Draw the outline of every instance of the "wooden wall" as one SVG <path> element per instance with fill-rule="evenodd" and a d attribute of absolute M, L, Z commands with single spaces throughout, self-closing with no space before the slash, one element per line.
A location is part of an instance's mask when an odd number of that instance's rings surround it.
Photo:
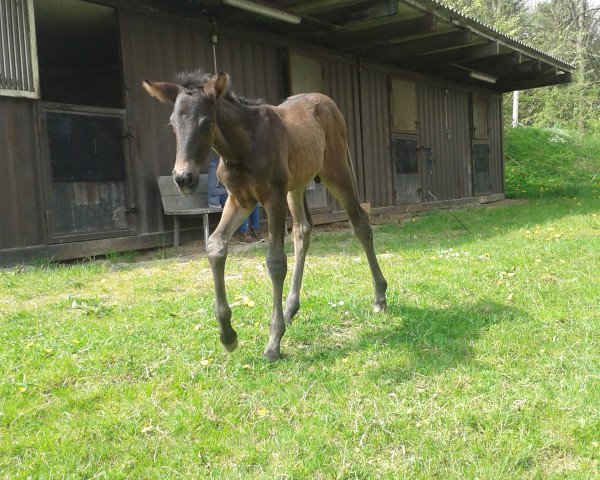
<path fill-rule="evenodd" d="M 359 71 L 360 79 L 360 101 L 363 150 L 363 176 L 365 201 L 370 202 L 372 207 L 379 207 L 394 205 L 394 193 L 391 142 L 391 120 L 388 83 L 389 83 L 388 74 L 363 65 Z"/>
<path fill-rule="evenodd" d="M 422 170 L 421 175 L 423 192 L 422 193 L 422 202 L 432 202 L 460 198 L 472 197 L 471 166 L 470 105 L 468 92 L 451 88 L 443 85 L 424 83 L 419 83 L 418 88 L 418 110 L 421 147 L 432 148 L 434 161 L 432 169 L 428 169 L 426 157 L 421 159 Z M 421 150 L 420 155 L 425 156 L 427 150 Z"/>
<path fill-rule="evenodd" d="M 28 245 L 39 245 L 45 242 L 44 233 L 42 175 L 38 162 L 38 148 L 37 125 L 35 110 L 35 103 L 29 100 L 6 97 L 0 97 L 0 250 L 15 248 Z"/>
<path fill-rule="evenodd" d="M 161 104 L 147 95 L 141 85 L 142 79 L 170 80 L 176 72 L 201 68 L 213 71 L 213 57 L 209 26 L 121 9 L 119 15 L 124 91 L 128 126 L 132 136 L 130 142 L 133 197 L 137 212 L 134 222 L 137 237 L 171 230 L 172 221 L 163 214 L 155 178 L 172 172 L 175 152 L 174 138 L 168 123 L 171 106 Z M 323 91 L 334 99 L 344 115 L 348 128 L 350 150 L 355 168 L 361 200 L 370 202 L 373 208 L 394 206 L 394 172 L 391 147 L 391 121 L 389 84 L 391 75 L 403 78 L 403 72 L 391 72 L 376 65 L 359 64 L 358 60 L 323 54 Z M 44 191 L 37 130 L 37 101 L 0 97 L 0 250 L 43 245 L 47 242 L 44 221 Z M 473 193 L 471 167 L 470 92 L 468 88 L 448 85 L 416 77 L 420 145 L 433 147 L 435 162 L 432 173 L 422 175 L 422 202 L 433 202 L 430 191 L 439 201 L 472 197 Z M 218 67 L 231 74 L 235 91 L 240 95 L 263 98 L 270 103 L 278 104 L 289 90 L 283 60 L 287 54 L 283 38 L 275 45 L 255 35 L 249 38 L 221 27 L 216 51 Z M 490 175 L 493 193 L 504 193 L 503 163 L 502 100 L 498 95 L 479 92 L 489 98 L 490 132 Z M 340 210 L 334 201 L 332 211 Z"/>

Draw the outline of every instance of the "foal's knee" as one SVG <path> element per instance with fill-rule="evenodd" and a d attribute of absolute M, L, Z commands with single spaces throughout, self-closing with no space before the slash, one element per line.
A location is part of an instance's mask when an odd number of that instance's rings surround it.
<path fill-rule="evenodd" d="M 309 239 L 312 232 L 312 226 L 308 223 L 294 225 L 292 233 L 294 241 L 301 240 L 304 244 Z"/>
<path fill-rule="evenodd" d="M 227 241 L 221 236 L 213 234 L 209 236 L 206 246 L 206 251 L 209 261 L 212 265 L 220 260 L 224 260 L 227 255 Z"/>
<path fill-rule="evenodd" d="M 269 251 L 267 257 L 267 267 L 270 275 L 272 279 L 277 280 L 283 281 L 287 272 L 287 258 L 284 250 L 276 252 Z"/>

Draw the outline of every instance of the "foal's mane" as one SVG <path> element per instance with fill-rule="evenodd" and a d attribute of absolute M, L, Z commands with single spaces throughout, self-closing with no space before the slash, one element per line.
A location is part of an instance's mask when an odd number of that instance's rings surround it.
<path fill-rule="evenodd" d="M 205 72 L 201 69 L 197 69 L 193 71 L 186 71 L 178 73 L 176 76 L 175 82 L 187 90 L 195 90 L 203 87 L 209 81 L 212 76 L 210 73 Z M 254 99 L 236 95 L 232 89 L 231 80 L 228 80 L 227 93 L 226 91 L 225 98 L 230 102 L 235 103 L 241 106 L 258 106 L 266 103 L 262 98 Z"/>

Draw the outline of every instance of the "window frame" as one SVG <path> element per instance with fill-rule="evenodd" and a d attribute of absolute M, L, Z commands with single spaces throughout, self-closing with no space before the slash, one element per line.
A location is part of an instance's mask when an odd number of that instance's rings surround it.
<path fill-rule="evenodd" d="M 39 99 L 40 95 L 40 87 L 33 0 L 4 0 L 0 5 L 0 26 L 0 51 L 2 58 L 0 62 L 0 74 L 5 76 L 8 81 L 0 82 L 0 96 Z M 18 23 L 12 23 L 16 17 Z M 23 88 L 14 88 L 15 84 Z M 9 10 L 12 15 L 9 20 Z M 12 88 L 7 87 L 12 83 Z"/>

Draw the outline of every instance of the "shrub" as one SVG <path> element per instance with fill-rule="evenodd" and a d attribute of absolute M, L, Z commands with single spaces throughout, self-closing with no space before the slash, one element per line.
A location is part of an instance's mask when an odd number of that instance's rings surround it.
<path fill-rule="evenodd" d="M 554 196 L 571 197 L 600 196 L 600 134 L 589 134 L 585 136 L 578 136 L 573 132 L 557 129 L 541 129 L 528 127 L 506 129 L 505 166 L 507 196 L 512 198 L 525 197 L 550 197 Z"/>

